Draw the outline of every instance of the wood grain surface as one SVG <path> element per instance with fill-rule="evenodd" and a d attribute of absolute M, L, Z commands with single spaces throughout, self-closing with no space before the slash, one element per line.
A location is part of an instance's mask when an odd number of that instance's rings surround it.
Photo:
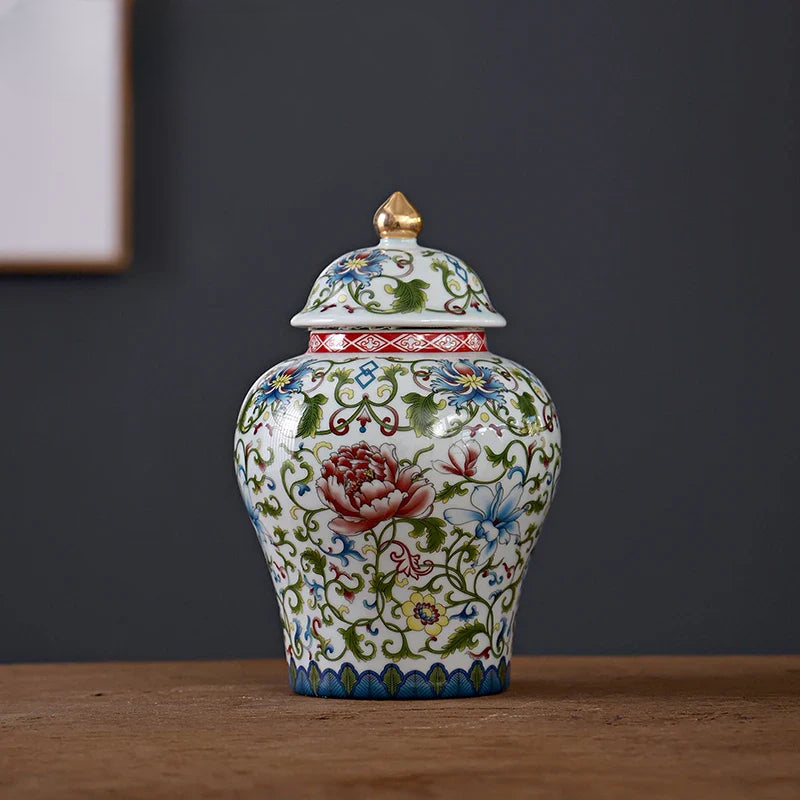
<path fill-rule="evenodd" d="M 289 693 L 284 663 L 273 661 L 11 665 L 0 667 L 0 797 L 131 797 L 398 798 L 471 797 L 618 798 L 800 798 L 800 657 L 517 657 L 513 659 L 511 690 L 507 694 L 464 700 L 371 702 L 306 698 Z"/>

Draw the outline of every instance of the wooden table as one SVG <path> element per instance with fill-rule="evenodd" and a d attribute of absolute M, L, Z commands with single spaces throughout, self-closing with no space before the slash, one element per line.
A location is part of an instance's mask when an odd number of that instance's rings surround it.
<path fill-rule="evenodd" d="M 386 702 L 323 700 L 289 694 L 284 663 L 274 661 L 17 665 L 0 666 L 0 797 L 177 797 L 352 798 L 513 797 L 706 798 L 800 798 L 800 657 L 516 657 L 513 661 L 512 686 L 507 694 L 466 700 Z"/>

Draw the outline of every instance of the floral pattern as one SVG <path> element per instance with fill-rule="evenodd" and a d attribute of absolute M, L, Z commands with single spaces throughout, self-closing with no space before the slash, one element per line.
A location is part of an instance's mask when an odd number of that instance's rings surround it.
<path fill-rule="evenodd" d="M 442 251 L 423 248 L 410 241 L 406 249 L 386 247 L 370 248 L 349 252 L 332 262 L 321 274 L 313 286 L 305 306 L 292 324 L 306 326 L 309 315 L 341 321 L 355 315 L 378 324 L 381 316 L 418 314 L 439 316 L 445 322 L 455 317 L 462 317 L 481 327 L 504 325 L 503 319 L 494 308 L 479 277 L 462 260 Z"/>
<path fill-rule="evenodd" d="M 498 544 L 507 544 L 512 537 L 519 537 L 520 532 L 519 519 L 525 510 L 521 503 L 523 488 L 521 483 L 512 487 L 505 499 L 503 485 L 498 483 L 493 491 L 489 486 L 479 486 L 472 490 L 470 499 L 473 509 L 452 508 L 445 511 L 444 516 L 447 522 L 456 525 L 470 526 L 475 523 L 476 537 L 485 541 L 485 554 L 489 555 L 496 549 Z"/>
<path fill-rule="evenodd" d="M 431 594 L 423 595 L 418 592 L 413 592 L 410 597 L 401 607 L 402 613 L 406 616 L 408 628 L 414 631 L 424 631 L 427 636 L 436 637 L 449 622 L 444 606 L 436 602 L 435 598 Z"/>
<path fill-rule="evenodd" d="M 379 523 L 395 517 L 424 517 L 430 515 L 435 494 L 432 484 L 422 476 L 420 468 L 414 464 L 399 468 L 395 445 L 385 444 L 378 448 L 362 441 L 353 446 L 344 445 L 322 463 L 322 476 L 316 482 L 317 491 L 322 502 L 339 515 L 328 523 L 328 527 L 334 532 L 350 536 L 372 529 Z"/>
<path fill-rule="evenodd" d="M 557 412 L 542 384 L 525 368 L 489 353 L 472 353 L 456 361 L 423 354 L 326 355 L 319 353 L 287 361 L 270 370 L 248 393 L 238 419 L 234 455 L 238 479 L 250 518 L 259 534 L 275 588 L 296 691 L 333 696 L 463 696 L 500 691 L 506 684 L 516 606 L 527 563 L 556 488 L 562 460 Z"/>
<path fill-rule="evenodd" d="M 448 448 L 448 461 L 438 460 L 433 460 L 433 468 L 439 472 L 466 477 L 473 477 L 477 471 L 476 464 L 481 451 L 480 445 L 470 438 L 466 441 L 456 442 Z"/>
<path fill-rule="evenodd" d="M 448 397 L 448 403 L 460 410 L 465 404 L 473 402 L 480 406 L 488 401 L 492 401 L 502 404 L 505 389 L 494 376 L 491 369 L 485 366 L 479 366 L 466 359 L 461 359 L 455 362 L 445 360 L 438 366 L 433 368 L 432 372 L 436 376 L 432 383 L 433 389 L 444 392 Z"/>
<path fill-rule="evenodd" d="M 255 398 L 256 407 L 276 402 L 287 403 L 291 395 L 299 391 L 302 386 L 302 379 L 310 372 L 309 362 L 302 362 L 297 364 L 290 364 L 269 374 L 258 387 Z"/>
<path fill-rule="evenodd" d="M 375 249 L 352 252 L 343 256 L 326 269 L 327 285 L 331 287 L 342 284 L 347 285 L 355 282 L 363 286 L 369 286 L 372 278 L 379 277 L 382 273 L 381 263 L 388 258 L 382 251 Z"/>

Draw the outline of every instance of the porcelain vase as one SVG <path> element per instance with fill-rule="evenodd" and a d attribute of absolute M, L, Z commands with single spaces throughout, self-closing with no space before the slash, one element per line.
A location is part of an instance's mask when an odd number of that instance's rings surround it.
<path fill-rule="evenodd" d="M 388 699 L 469 697 L 500 692 L 509 685 L 512 641 L 522 580 L 556 488 L 561 466 L 560 426 L 553 402 L 541 382 L 526 368 L 487 350 L 486 329 L 506 324 L 490 303 L 481 280 L 460 258 L 417 244 L 421 219 L 403 195 L 397 193 L 375 214 L 380 243 L 345 254 L 322 271 L 304 308 L 291 322 L 310 329 L 308 352 L 281 362 L 257 379 L 247 394 L 236 425 L 234 460 L 241 493 L 269 566 L 278 602 L 291 687 L 298 693 L 322 697 Z"/>

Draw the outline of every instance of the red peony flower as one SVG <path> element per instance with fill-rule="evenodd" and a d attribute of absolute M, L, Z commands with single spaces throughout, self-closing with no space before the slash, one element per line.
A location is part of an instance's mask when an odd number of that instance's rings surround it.
<path fill-rule="evenodd" d="M 370 530 L 381 522 L 396 517 L 425 517 L 431 513 L 435 494 L 434 486 L 421 474 L 420 466 L 410 465 L 400 468 L 395 446 L 387 443 L 378 448 L 363 442 L 342 446 L 322 463 L 322 476 L 316 482 L 317 493 L 327 507 L 340 515 L 327 525 L 333 532 L 350 536 Z"/>
<path fill-rule="evenodd" d="M 476 463 L 481 451 L 480 445 L 472 440 L 464 442 L 457 442 L 449 447 L 448 454 L 450 463 L 440 460 L 433 461 L 433 467 L 440 472 L 469 477 L 476 475 Z"/>

